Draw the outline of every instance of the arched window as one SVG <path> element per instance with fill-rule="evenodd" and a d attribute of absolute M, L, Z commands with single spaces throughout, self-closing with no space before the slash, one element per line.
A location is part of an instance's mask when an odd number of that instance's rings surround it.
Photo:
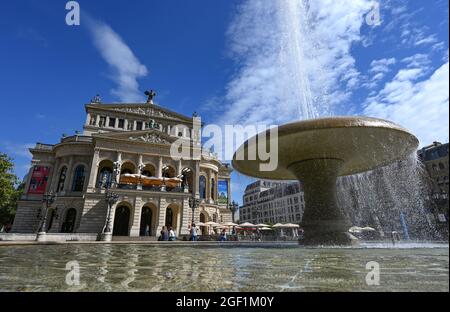
<path fill-rule="evenodd" d="M 108 167 L 103 167 L 100 172 L 99 180 L 99 184 L 101 184 L 105 186 L 110 184 L 112 180 L 112 169 Z"/>
<path fill-rule="evenodd" d="M 65 166 L 61 169 L 58 182 L 57 189 L 57 190 L 55 191 L 60 192 L 64 190 L 64 188 L 67 172 L 67 167 Z"/>
<path fill-rule="evenodd" d="M 80 165 L 76 167 L 74 174 L 72 187 L 72 191 L 75 192 L 81 192 L 83 191 L 85 176 L 85 169 L 83 165 Z"/>
<path fill-rule="evenodd" d="M 199 188 L 200 198 L 202 199 L 206 199 L 206 178 L 204 176 L 200 176 L 199 181 Z"/>
<path fill-rule="evenodd" d="M 211 197 L 214 201 L 215 199 L 215 181 L 213 177 L 211 180 Z"/>

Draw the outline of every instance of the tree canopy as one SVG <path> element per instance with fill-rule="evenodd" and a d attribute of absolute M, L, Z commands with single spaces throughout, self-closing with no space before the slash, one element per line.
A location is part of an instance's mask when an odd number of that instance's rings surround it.
<path fill-rule="evenodd" d="M 5 224 L 12 223 L 16 211 L 17 203 L 24 186 L 19 183 L 19 179 L 13 172 L 14 165 L 11 158 L 7 155 L 0 152 L 0 227 Z"/>

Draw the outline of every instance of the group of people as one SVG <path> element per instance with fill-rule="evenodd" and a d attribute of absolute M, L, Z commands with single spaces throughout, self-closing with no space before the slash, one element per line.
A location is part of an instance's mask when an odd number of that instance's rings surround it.
<path fill-rule="evenodd" d="M 175 232 L 171 226 L 167 227 L 163 226 L 158 239 L 160 241 L 174 241 L 176 240 L 176 236 Z M 189 232 L 190 230 L 190 236 L 189 240 L 192 241 L 198 241 L 198 238 L 200 230 L 198 229 L 194 223 L 190 226 Z M 228 239 L 227 233 L 226 229 L 223 229 L 218 236 L 218 241 L 227 241 Z M 235 230 L 232 231 L 235 232 Z"/>
<path fill-rule="evenodd" d="M 176 236 L 175 232 L 171 226 L 167 228 L 168 227 L 164 226 L 163 227 L 160 233 L 159 241 L 174 241 L 176 240 Z"/>
<path fill-rule="evenodd" d="M 199 231 L 196 226 L 195 223 L 193 223 L 190 228 L 190 241 L 198 241 L 198 233 Z M 228 240 L 226 231 L 224 228 L 219 235 L 218 238 L 219 241 L 226 241 Z"/>

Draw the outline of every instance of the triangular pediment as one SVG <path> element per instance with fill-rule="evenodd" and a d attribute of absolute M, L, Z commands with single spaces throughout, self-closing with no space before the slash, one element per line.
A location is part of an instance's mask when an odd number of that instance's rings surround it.
<path fill-rule="evenodd" d="M 176 121 L 187 123 L 186 122 L 192 123 L 192 118 L 167 109 L 155 104 L 147 104 L 141 103 L 139 104 L 87 104 L 86 107 L 114 112 L 118 112 L 137 115 L 144 116 L 148 118 L 161 118 Z"/>
<path fill-rule="evenodd" d="M 100 139 L 105 138 L 103 139 L 108 139 L 125 140 L 131 142 L 143 143 L 156 144 L 170 145 L 171 144 L 178 139 L 158 130 L 152 129 L 137 131 L 133 131 L 113 132 L 97 134 L 93 134 L 93 137 Z"/>

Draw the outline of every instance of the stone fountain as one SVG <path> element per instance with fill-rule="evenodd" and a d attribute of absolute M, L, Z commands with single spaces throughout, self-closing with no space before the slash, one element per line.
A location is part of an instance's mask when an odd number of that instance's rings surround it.
<path fill-rule="evenodd" d="M 386 120 L 364 117 L 335 117 L 301 121 L 283 125 L 278 128 L 278 134 L 277 138 L 269 136 L 269 129 L 264 135 L 258 134 L 256 139 L 250 139 L 240 146 L 233 157 L 232 166 L 238 171 L 246 175 L 258 178 L 272 180 L 300 180 L 303 186 L 305 202 L 305 210 L 303 215 L 302 226 L 304 230 L 304 237 L 300 244 L 309 245 L 348 245 L 357 243 L 357 239 L 347 231 L 351 225 L 337 204 L 336 187 L 337 177 L 355 174 L 371 170 L 405 158 L 416 150 L 418 146 L 418 139 L 405 129 L 400 126 Z M 272 141 L 278 139 L 278 167 L 273 171 L 260 171 L 260 165 L 268 161 L 262 161 L 256 154 L 256 159 L 237 159 L 236 155 L 248 155 L 248 150 L 254 148 L 258 151 L 258 142 L 265 140 L 266 146 L 273 146 Z"/>

